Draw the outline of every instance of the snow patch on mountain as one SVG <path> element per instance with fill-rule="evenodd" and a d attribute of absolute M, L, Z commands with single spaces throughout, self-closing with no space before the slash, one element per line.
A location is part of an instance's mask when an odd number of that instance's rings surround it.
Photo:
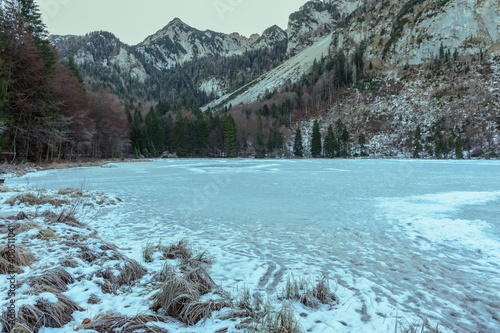
<path fill-rule="evenodd" d="M 204 92 L 208 95 L 214 94 L 218 97 L 220 97 L 224 95 L 227 91 L 225 87 L 225 82 L 222 80 L 215 78 L 211 78 L 203 81 L 200 86 L 199 89 Z"/>
<path fill-rule="evenodd" d="M 128 73 L 130 77 L 142 83 L 143 83 L 147 80 L 149 76 L 140 62 L 132 53 L 127 52 L 124 48 L 120 48 L 119 54 L 111 59 L 110 58 L 110 63 L 119 67 L 122 72 Z"/>
<path fill-rule="evenodd" d="M 250 103 L 262 97 L 268 92 L 273 91 L 288 83 L 298 82 L 306 72 L 310 70 L 315 60 L 327 55 L 332 41 L 332 35 L 330 35 L 311 46 L 295 56 L 286 61 L 281 65 L 257 79 L 235 92 L 229 93 L 203 107 L 202 110 L 206 110 L 209 108 L 229 106 L 229 104 L 236 105 Z"/>

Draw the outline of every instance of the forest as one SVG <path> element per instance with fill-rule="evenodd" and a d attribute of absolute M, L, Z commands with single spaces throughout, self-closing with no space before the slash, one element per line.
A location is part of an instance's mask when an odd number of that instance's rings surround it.
<path fill-rule="evenodd" d="M 0 129 L 1 133 L 0 150 L 4 159 L 24 161 L 44 161 L 58 159 L 121 157 L 129 151 L 129 128 L 122 103 L 116 96 L 105 90 L 87 90 L 78 69 L 72 61 L 62 62 L 56 51 L 49 41 L 46 27 L 42 21 L 38 6 L 31 0 L 6 0 L 0 10 Z"/>
<path fill-rule="evenodd" d="M 265 158 L 288 157 L 368 157 L 371 153 L 367 146 L 374 136 L 395 133 L 398 137 L 392 148 L 415 158 L 463 158 L 466 150 L 474 157 L 495 157 L 495 151 L 484 151 L 484 137 L 475 125 L 477 113 L 469 113 L 465 119 L 459 119 L 448 112 L 424 125 L 415 123 L 413 128 L 395 132 L 403 119 L 396 120 L 394 115 L 375 115 L 365 112 L 363 122 L 356 122 L 332 111 L 346 101 L 351 92 L 364 96 L 365 104 L 381 96 L 396 98 L 402 87 L 401 83 L 378 79 L 372 62 L 365 63 L 365 42 L 360 43 L 350 53 L 340 50 L 315 61 L 311 70 L 298 80 L 273 91 L 266 91 L 262 98 L 249 104 L 223 106 L 202 112 L 199 107 L 216 97 L 199 90 L 199 82 L 211 77 L 224 77 L 229 92 L 250 82 L 263 73 L 275 67 L 285 59 L 286 45 L 279 43 L 270 49 L 248 52 L 234 57 L 207 57 L 172 68 L 163 73 L 146 66 L 150 76 L 146 85 L 132 79 L 124 81 L 117 71 L 101 71 L 95 63 L 77 65 L 71 55 L 72 42 L 65 44 L 68 48 L 61 57 L 50 41 L 36 4 L 31 0 L 8 0 L 0 10 L 0 144 L 1 160 L 46 161 L 62 159 L 143 157 L 250 157 Z M 489 65 L 484 61 L 482 52 L 477 60 L 464 61 L 457 51 L 441 47 L 432 63 L 417 70 L 407 65 L 401 70 L 403 80 L 422 69 L 428 82 L 441 80 L 444 75 L 465 78 L 473 65 L 479 73 L 488 73 Z M 124 45 L 108 42 L 115 39 L 112 34 L 99 32 L 83 37 L 98 59 L 104 60 L 107 55 L 97 50 Z M 459 87 L 456 92 L 441 90 L 435 92 L 432 98 L 439 102 L 446 96 L 449 106 L 466 93 L 468 89 Z M 311 138 L 303 138 L 299 124 L 309 122 L 312 131 Z M 316 121 L 325 115 L 328 109 L 331 116 L 320 124 Z"/>

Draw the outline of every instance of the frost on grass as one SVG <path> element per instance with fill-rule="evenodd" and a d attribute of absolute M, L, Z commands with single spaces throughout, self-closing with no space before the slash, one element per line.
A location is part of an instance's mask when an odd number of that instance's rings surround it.
<path fill-rule="evenodd" d="M 173 321 L 166 316 L 146 315 L 139 315 L 132 317 L 130 317 L 110 312 L 109 313 L 101 314 L 91 320 L 87 323 L 80 326 L 79 328 L 87 330 L 93 330 L 102 333 L 114 332 L 127 333 L 139 332 L 154 333 L 167 333 L 170 331 L 149 323 L 154 322 L 159 322 L 168 323 Z"/>
<path fill-rule="evenodd" d="M 20 245 L 11 250 L 7 246 L 3 246 L 0 250 L 0 274 L 6 274 L 10 271 L 9 266 L 10 268 L 10 263 L 9 258 L 14 258 L 14 262 L 16 266 L 16 270 L 18 273 L 21 272 L 20 267 L 24 267 L 29 266 L 35 261 L 34 255 L 27 249 Z"/>
<path fill-rule="evenodd" d="M 17 326 L 12 326 L 12 321 L 7 321 L 7 311 L 3 313 L 2 318 L 3 332 L 29 332 L 38 333 L 40 329 L 44 327 L 51 328 L 60 328 L 73 321 L 73 312 L 78 311 L 84 311 L 84 309 L 80 307 L 71 299 L 59 293 L 55 294 L 57 301 L 54 303 L 46 299 L 40 297 L 36 299 L 35 304 L 31 305 L 22 305 L 19 309 L 15 322 Z"/>
<path fill-rule="evenodd" d="M 161 314 L 170 316 L 190 325 L 195 324 L 200 321 L 211 317 L 212 313 L 220 310 L 228 305 L 226 301 L 221 299 L 211 300 L 202 300 L 201 297 L 210 293 L 217 287 L 210 275 L 209 272 L 213 260 L 206 252 L 196 253 L 186 240 L 182 240 L 165 248 L 160 246 L 156 249 L 163 253 L 165 258 L 172 260 L 178 260 L 179 264 L 175 267 L 166 263 L 157 278 L 160 282 L 160 287 L 153 297 L 151 310 Z"/>
<path fill-rule="evenodd" d="M 331 290 L 329 280 L 327 275 L 321 276 L 314 284 L 314 280 L 306 279 L 296 279 L 292 273 L 287 278 L 285 286 L 281 296 L 281 298 L 288 300 L 297 301 L 307 307 L 316 308 L 321 304 L 331 305 L 338 304 L 338 297 Z"/>

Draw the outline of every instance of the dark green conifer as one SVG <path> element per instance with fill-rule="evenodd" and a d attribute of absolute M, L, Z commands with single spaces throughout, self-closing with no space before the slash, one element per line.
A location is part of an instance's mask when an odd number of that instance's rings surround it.
<path fill-rule="evenodd" d="M 312 134 L 311 149 L 311 154 L 313 158 L 316 158 L 321 156 L 322 148 L 322 140 L 318 121 L 316 120 L 315 119 L 313 126 Z"/>
<path fill-rule="evenodd" d="M 295 156 L 298 157 L 303 157 L 303 150 L 302 135 L 299 127 L 298 126 L 295 134 L 295 138 L 293 150 Z"/>

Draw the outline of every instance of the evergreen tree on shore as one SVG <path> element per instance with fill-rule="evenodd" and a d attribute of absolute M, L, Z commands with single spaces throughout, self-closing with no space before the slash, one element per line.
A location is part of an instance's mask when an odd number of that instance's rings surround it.
<path fill-rule="evenodd" d="M 266 150 L 262 120 L 261 115 L 259 112 L 258 119 L 258 127 L 256 141 L 256 157 L 259 158 L 265 158 L 266 154 Z"/>
<path fill-rule="evenodd" d="M 312 136 L 311 147 L 311 154 L 313 158 L 316 158 L 321 156 L 322 147 L 321 136 L 318 120 L 315 120 L 313 126 Z"/>
<path fill-rule="evenodd" d="M 298 126 L 295 135 L 295 137 L 293 151 L 295 156 L 298 157 L 303 157 L 303 150 L 302 135 L 299 127 Z"/>
<path fill-rule="evenodd" d="M 337 149 L 337 145 L 335 135 L 332 127 L 331 124 L 328 128 L 327 135 L 325 139 L 325 153 L 326 157 L 330 158 L 334 158 L 336 154 Z"/>

